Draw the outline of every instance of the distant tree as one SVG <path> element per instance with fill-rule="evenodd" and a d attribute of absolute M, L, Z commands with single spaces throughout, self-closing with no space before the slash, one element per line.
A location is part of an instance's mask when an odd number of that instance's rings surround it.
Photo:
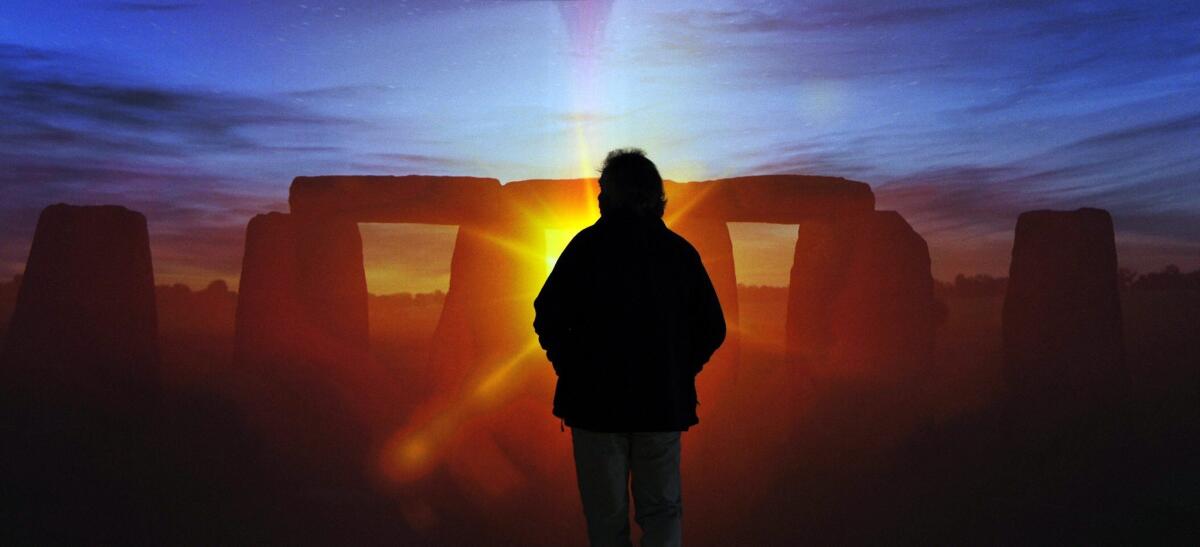
<path fill-rule="evenodd" d="M 204 290 L 205 292 L 222 294 L 225 293 L 230 292 L 227 283 L 222 279 L 217 279 L 209 283 L 209 284 Z"/>
<path fill-rule="evenodd" d="M 228 290 L 227 284 L 222 280 L 215 280 L 207 285 L 204 290 L 194 291 L 186 284 L 159 285 L 155 288 L 160 330 L 169 333 L 223 333 L 232 332 L 237 303 L 237 294 Z"/>
<path fill-rule="evenodd" d="M 783 287 L 764 285 L 747 285 L 739 283 L 737 287 L 739 299 L 743 299 L 761 301 L 782 300 L 786 300 L 788 292 L 788 286 Z"/>
<path fill-rule="evenodd" d="M 155 288 L 156 295 L 161 304 L 164 299 L 172 301 L 177 301 L 181 299 L 188 298 L 192 292 L 188 285 L 181 283 L 176 283 L 171 285 L 157 285 Z"/>
<path fill-rule="evenodd" d="M 440 290 L 436 290 L 430 293 L 419 293 L 414 296 L 414 304 L 419 305 L 440 305 L 444 303 L 445 293 Z"/>
<path fill-rule="evenodd" d="M 1183 273 L 1177 265 L 1172 264 L 1165 266 L 1160 272 L 1151 272 L 1140 276 L 1130 285 L 1133 290 L 1152 290 L 1156 291 L 1167 290 L 1200 290 L 1200 269 L 1189 273 Z"/>
<path fill-rule="evenodd" d="M 955 277 L 954 288 L 954 295 L 961 297 L 987 297 L 1003 295 L 1007 285 L 1008 277 L 995 277 L 985 274 L 977 274 L 970 276 L 959 274 Z"/>

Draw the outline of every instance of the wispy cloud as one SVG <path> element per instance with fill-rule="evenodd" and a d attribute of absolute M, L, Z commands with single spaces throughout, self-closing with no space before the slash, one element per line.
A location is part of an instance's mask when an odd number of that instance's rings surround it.
<path fill-rule="evenodd" d="M 29 24 L 47 39 L 0 46 L 0 183 L 6 199 L 0 206 L 0 261 L 18 265 L 25 257 L 11 249 L 31 234 L 30 212 L 54 201 L 121 202 L 144 209 L 152 220 L 157 255 L 169 270 L 235 264 L 241 248 L 221 250 L 198 240 L 235 241 L 250 214 L 284 205 L 287 181 L 297 174 L 466 174 L 524 179 L 573 170 L 576 128 L 594 147 L 614 138 L 649 142 L 664 171 L 704 177 L 785 172 L 847 176 L 876 185 L 880 206 L 900 209 L 930 241 L 936 257 L 957 256 L 965 271 L 989 252 L 1003 267 L 1004 241 L 1021 210 L 1089 205 L 1112 209 L 1121 236 L 1145 249 L 1196 250 L 1200 161 L 1193 151 L 1200 131 L 1200 5 L 1188 2 L 938 0 L 916 4 L 884 0 L 852 3 L 819 0 L 812 2 L 717 3 L 609 3 L 569 2 L 565 8 L 501 2 L 413 2 L 380 10 L 355 1 L 332 6 L 265 3 L 256 8 L 194 2 L 110 2 L 60 10 L 88 16 L 70 24 L 76 40 L 59 41 L 66 28 L 42 18 Z M 571 104 L 571 94 L 594 83 L 595 104 Z M 28 46 L 55 43 L 73 53 Z M 180 250 L 192 237 L 195 256 Z M 147 32 L 126 32 L 132 21 Z"/>
<path fill-rule="evenodd" d="M 1009 240 L 1016 217 L 1023 211 L 1035 209 L 1071 209 L 1087 206 L 1107 208 L 1113 215 L 1119 239 L 1136 248 L 1148 241 L 1158 242 L 1158 255 L 1134 250 L 1131 256 L 1141 260 L 1193 261 L 1200 252 L 1200 215 L 1196 214 L 1200 193 L 1200 157 L 1190 157 L 1178 147 L 1200 139 L 1200 112 L 1087 136 L 1044 152 L 997 164 L 962 164 L 916 172 L 884 182 L 875 189 L 880 207 L 901 211 L 943 254 L 971 252 L 968 247 Z M 1168 156 L 1155 155 L 1145 150 L 1164 151 Z M 1142 268 L 1152 268 L 1158 265 L 1141 263 Z M 1184 155 L 1171 162 L 1172 153 Z"/>
<path fill-rule="evenodd" d="M 382 93 L 394 92 L 398 86 L 394 85 L 386 85 L 365 84 L 361 85 L 343 85 L 319 87 L 292 91 L 284 94 L 288 97 L 298 99 L 347 99 L 368 97 Z"/>
<path fill-rule="evenodd" d="M 366 174 L 457 174 L 476 165 L 477 163 L 457 158 L 424 154 L 406 153 L 371 153 L 359 155 L 361 158 L 350 163 L 351 167 Z"/>
<path fill-rule="evenodd" d="M 977 86 L 972 103 L 964 106 L 973 114 L 995 112 L 1050 96 L 1068 98 L 1074 93 L 1118 89 L 1195 67 L 1200 41 L 1194 22 L 1200 18 L 1199 6 L 1179 2 L 1101 3 L 1084 5 L 1074 2 L 1054 0 L 1043 2 L 943 2 L 933 6 L 897 6 L 892 3 L 788 3 L 771 10 L 708 10 L 699 8 L 660 13 L 657 39 L 634 55 L 639 62 L 663 65 L 703 62 L 717 64 L 742 76 L 713 82 L 733 87 L 794 84 L 812 80 L 867 81 L 876 86 L 917 82 Z"/>
<path fill-rule="evenodd" d="M 737 94 L 769 89 L 778 100 L 763 99 L 777 116 L 763 127 L 792 126 L 759 151 L 729 159 L 751 173 L 794 172 L 843 175 L 875 183 L 880 207 L 900 209 L 931 242 L 935 253 L 980 256 L 973 248 L 1000 248 L 1022 210 L 1100 206 L 1112 210 L 1123 239 L 1159 242 L 1200 255 L 1196 220 L 1200 197 L 1200 157 L 1189 151 L 1200 138 L 1200 79 L 1200 5 L 1175 2 L 1051 2 L 950 1 L 915 7 L 895 2 L 841 3 L 784 3 L 742 10 L 694 8 L 660 12 L 659 34 L 632 58 L 664 72 L 701 63 L 723 77 L 704 80 L 705 92 Z M 822 100 L 822 94 L 840 103 L 805 111 L 806 102 Z M 726 119 L 745 114 L 733 107 Z"/>
<path fill-rule="evenodd" d="M 0 268 L 7 272 L 20 271 L 39 209 L 57 201 L 85 204 L 118 203 L 144 212 L 151 224 L 157 271 L 163 274 L 215 267 L 235 272 L 245 223 L 252 214 L 285 207 L 286 191 L 264 196 L 263 187 L 286 188 L 287 179 L 272 180 L 258 167 L 245 172 L 233 166 L 269 160 L 344 154 L 342 147 L 321 142 L 280 140 L 280 132 L 293 134 L 350 132 L 370 126 L 365 122 L 306 109 L 284 98 L 127 84 L 118 76 L 91 76 L 78 68 L 87 61 L 54 51 L 0 44 L 0 118 L 7 120 L 0 128 L 0 185 L 7 198 L 0 207 L 6 243 L 0 247 Z"/>
<path fill-rule="evenodd" d="M 1141 142 L 1150 141 L 1162 144 L 1164 139 L 1173 139 L 1177 137 L 1186 137 L 1193 143 L 1200 142 L 1200 110 L 1194 112 L 1164 120 L 1160 120 L 1147 123 L 1137 123 L 1118 130 L 1103 133 L 1082 139 L 1066 147 L 1068 149 L 1085 149 L 1098 146 L 1127 145 L 1133 142 Z"/>
<path fill-rule="evenodd" d="M 108 136 L 136 130 L 139 140 L 149 148 L 162 142 L 154 139 L 167 139 L 172 145 L 185 144 L 193 146 L 251 151 L 260 143 L 239 131 L 262 126 L 302 126 L 306 127 L 351 126 L 361 122 L 308 112 L 265 98 L 204 93 L 143 86 L 130 86 L 106 82 L 77 83 L 54 76 L 36 76 L 27 74 L 0 82 L 0 108 L 18 125 L 9 129 L 34 129 L 54 138 L 84 138 L 81 134 Z"/>
<path fill-rule="evenodd" d="M 1156 210 L 1163 213 L 1160 222 L 1129 225 L 1129 229 L 1152 235 L 1188 239 L 1196 239 L 1195 222 L 1169 212 L 1177 206 L 1194 206 L 1200 191 L 1200 158 L 1190 157 L 1178 146 L 1200 139 L 1200 112 L 1093 135 L 1041 153 L 997 164 L 957 165 L 916 172 L 890 180 L 876 189 L 881 201 L 921 219 L 928 219 L 931 230 L 975 228 L 984 232 L 1005 229 L 1020 211 L 1035 208 L 1064 208 L 1092 205 L 1110 208 L 1117 217 L 1149 215 Z M 1170 164 L 1158 157 L 1138 158 L 1145 152 L 1130 146 L 1130 140 L 1136 140 L 1139 147 L 1185 153 L 1180 160 Z M 1128 172 L 1147 173 L 1137 177 L 1123 178 Z M 1114 178 L 1120 179 L 1118 184 L 1108 184 Z"/>
<path fill-rule="evenodd" d="M 162 3 L 146 2 L 113 2 L 104 6 L 108 9 L 114 11 L 142 13 L 167 12 L 172 12 L 193 9 L 199 7 L 199 3 L 183 2 L 166 2 Z"/>

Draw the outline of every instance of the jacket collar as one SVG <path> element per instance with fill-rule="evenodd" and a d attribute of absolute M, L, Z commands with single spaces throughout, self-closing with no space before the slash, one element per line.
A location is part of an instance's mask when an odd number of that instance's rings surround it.
<path fill-rule="evenodd" d="M 664 221 L 659 217 L 642 217 L 622 211 L 610 212 L 601 216 L 596 224 L 603 225 L 630 227 L 665 227 Z"/>

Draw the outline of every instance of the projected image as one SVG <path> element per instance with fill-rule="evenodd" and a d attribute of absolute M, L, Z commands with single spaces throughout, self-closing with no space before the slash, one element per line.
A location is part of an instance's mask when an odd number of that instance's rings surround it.
<path fill-rule="evenodd" d="M 0 545 L 586 545 L 1195 544 L 1200 537 L 1200 418 L 1200 155 L 1200 6 L 1185 2 L 797 2 L 573 0 L 248 3 L 15 0 L 0 6 L 0 453 Z"/>

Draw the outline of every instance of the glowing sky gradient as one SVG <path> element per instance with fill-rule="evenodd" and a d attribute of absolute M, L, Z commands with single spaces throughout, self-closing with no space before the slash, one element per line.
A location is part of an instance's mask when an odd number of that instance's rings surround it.
<path fill-rule="evenodd" d="M 959 272 L 1005 273 L 1016 215 L 1027 209 L 1099 206 L 1113 211 L 1122 265 L 1148 271 L 1172 262 L 1191 269 L 1200 263 L 1200 5 L 1193 2 L 650 2 L 526 1 L 373 3 L 367 2 L 69 2 L 9 0 L 0 9 L 0 276 L 22 271 L 38 212 L 49 203 L 119 203 L 143 211 L 149 219 L 157 282 L 202 285 L 219 276 L 236 285 L 245 224 L 253 213 L 286 209 L 287 188 L 293 176 L 331 174 L 453 174 L 515 179 L 573 177 L 594 169 L 609 148 L 643 146 L 669 179 L 688 180 L 771 173 L 830 174 L 861 180 L 875 187 L 881 208 L 899 209 L 930 242 L 936 277 L 948 278 Z M 794 227 L 740 226 L 734 229 L 741 282 L 778 284 L 790 261 Z M 447 236 L 419 237 L 425 226 L 370 239 L 402 242 L 402 252 L 385 253 L 368 268 L 394 267 L 411 291 L 443 286 L 447 267 L 427 267 Z"/>

